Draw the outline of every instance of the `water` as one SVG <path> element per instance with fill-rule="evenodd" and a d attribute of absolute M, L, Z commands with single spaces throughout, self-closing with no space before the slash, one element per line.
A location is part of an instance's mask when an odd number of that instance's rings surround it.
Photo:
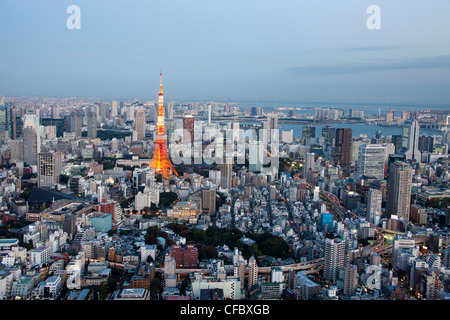
<path fill-rule="evenodd" d="M 357 137 L 361 135 L 365 135 L 369 138 L 375 137 L 376 131 L 381 131 L 383 136 L 388 137 L 394 135 L 402 135 L 402 127 L 395 126 L 391 127 L 382 126 L 374 125 L 375 124 L 369 125 L 365 123 L 354 123 L 350 124 L 340 123 L 335 123 L 333 124 L 329 124 L 333 127 L 338 128 L 348 128 L 352 129 L 352 136 Z M 288 131 L 292 129 L 294 133 L 294 136 L 302 137 L 302 129 L 303 125 L 289 124 L 283 124 L 281 130 Z M 442 132 L 435 130 L 421 128 L 418 135 L 442 135 Z M 315 125 L 316 129 L 316 137 L 321 136 L 322 130 L 325 125 Z"/>
<path fill-rule="evenodd" d="M 374 137 L 377 131 L 381 131 L 383 136 L 388 137 L 394 135 L 402 135 L 402 127 L 396 126 L 389 127 L 385 126 L 381 126 L 373 124 L 369 125 L 365 123 L 331 123 L 333 124 L 328 124 L 335 128 L 348 128 L 352 129 L 352 136 L 357 137 L 361 135 L 365 135 L 369 138 Z M 294 137 L 302 137 L 302 128 L 306 125 L 294 124 L 279 124 L 280 131 L 288 131 L 293 130 Z M 421 128 L 418 135 L 429 135 L 427 136 L 437 135 L 441 136 L 444 134 L 440 131 Z M 316 129 L 315 133 L 317 137 L 321 136 L 322 132 L 322 128 L 327 125 L 327 124 L 322 124 L 318 125 L 313 125 Z M 241 124 L 255 124 L 255 122 L 241 122 Z"/>
<path fill-rule="evenodd" d="M 401 103 L 359 103 L 345 102 L 341 103 L 333 102 L 325 103 L 327 102 L 306 102 L 284 101 L 256 101 L 233 101 L 238 107 L 243 108 L 260 107 L 269 110 L 281 107 L 288 108 L 302 108 L 302 110 L 295 110 L 295 114 L 314 114 L 316 108 L 338 108 L 347 112 L 351 109 L 359 110 L 363 110 L 366 115 L 377 115 L 379 110 L 382 115 L 389 111 L 399 112 L 403 111 L 414 112 L 412 111 L 431 110 L 443 110 L 450 111 L 450 105 L 436 104 L 431 105 L 414 103 L 409 104 Z M 226 102 L 233 102 L 231 101 L 223 101 Z"/>

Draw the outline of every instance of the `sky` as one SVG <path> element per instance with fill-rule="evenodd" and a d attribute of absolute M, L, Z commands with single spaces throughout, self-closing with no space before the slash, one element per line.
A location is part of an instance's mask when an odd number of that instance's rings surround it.
<path fill-rule="evenodd" d="M 0 0 L 0 96 L 101 97 L 115 99 L 156 99 L 159 87 L 159 73 L 162 68 L 165 98 L 169 100 L 244 100 L 401 103 L 434 104 L 450 104 L 450 0 L 434 0 L 429 2 L 414 0 L 342 0 L 226 0 L 110 1 L 98 0 Z M 69 30 L 65 21 L 72 15 L 66 11 L 71 4 L 80 7 L 80 29 Z M 365 11 L 371 4 L 380 7 L 380 29 L 368 29 L 366 22 L 372 14 Z"/>

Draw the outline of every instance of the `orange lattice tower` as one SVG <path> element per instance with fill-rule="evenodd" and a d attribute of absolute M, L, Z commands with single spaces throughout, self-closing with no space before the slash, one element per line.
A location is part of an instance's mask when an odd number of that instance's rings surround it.
<path fill-rule="evenodd" d="M 149 166 L 155 169 L 157 173 L 161 173 L 163 177 L 167 179 L 172 174 L 178 175 L 172 164 L 167 152 L 166 135 L 165 131 L 164 114 L 163 94 L 162 85 L 162 71 L 160 74 L 160 88 L 158 104 L 158 109 L 157 126 L 155 138 L 155 147 L 152 160 Z"/>

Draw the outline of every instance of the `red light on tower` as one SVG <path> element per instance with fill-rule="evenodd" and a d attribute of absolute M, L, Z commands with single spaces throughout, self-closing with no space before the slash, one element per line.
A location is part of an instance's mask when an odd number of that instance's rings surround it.
<path fill-rule="evenodd" d="M 163 95 L 162 84 L 162 71 L 160 74 L 160 87 L 158 103 L 158 109 L 157 126 L 155 140 L 155 147 L 152 160 L 149 166 L 155 169 L 156 173 L 161 173 L 163 177 L 167 179 L 172 174 L 178 175 L 171 162 L 167 152 L 166 136 L 165 132 L 164 113 Z"/>

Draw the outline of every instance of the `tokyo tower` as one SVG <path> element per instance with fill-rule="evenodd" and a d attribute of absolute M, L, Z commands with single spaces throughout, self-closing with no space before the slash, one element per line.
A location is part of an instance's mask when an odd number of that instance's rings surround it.
<path fill-rule="evenodd" d="M 155 138 L 155 147 L 152 160 L 149 166 L 155 169 L 156 173 L 161 173 L 163 177 L 167 179 L 172 174 L 178 175 L 171 162 L 168 155 L 167 149 L 164 116 L 163 92 L 162 87 L 162 71 L 160 74 L 160 89 L 158 103 L 158 107 L 157 126 Z"/>

